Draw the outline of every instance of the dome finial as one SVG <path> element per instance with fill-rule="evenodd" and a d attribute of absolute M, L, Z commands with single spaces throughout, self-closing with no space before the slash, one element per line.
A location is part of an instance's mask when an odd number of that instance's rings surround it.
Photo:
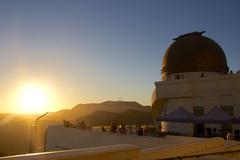
<path fill-rule="evenodd" d="M 175 40 L 176 40 L 183 37 L 187 36 L 196 35 L 200 35 L 200 36 L 204 33 L 206 32 L 204 31 L 200 31 L 202 32 L 194 31 L 196 32 L 192 32 L 181 35 L 176 38 L 172 39 Z"/>

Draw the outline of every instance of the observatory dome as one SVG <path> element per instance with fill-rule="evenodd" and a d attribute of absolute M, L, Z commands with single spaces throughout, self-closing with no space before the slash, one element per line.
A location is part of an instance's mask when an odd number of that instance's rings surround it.
<path fill-rule="evenodd" d="M 216 42 L 211 39 L 201 34 L 205 32 L 193 32 L 186 34 L 178 36 L 180 37 L 175 38 L 173 43 L 169 47 L 166 52 L 163 58 L 162 65 L 162 79 L 164 80 L 168 76 L 174 73 L 193 72 L 217 72 L 225 74 L 229 73 L 228 72 L 228 67 L 226 57 L 222 49 Z"/>

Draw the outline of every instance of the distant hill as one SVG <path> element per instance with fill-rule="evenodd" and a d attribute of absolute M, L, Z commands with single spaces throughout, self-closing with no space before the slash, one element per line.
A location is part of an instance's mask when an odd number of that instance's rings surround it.
<path fill-rule="evenodd" d="M 114 121 L 118 123 L 119 124 L 134 125 L 139 123 L 146 124 L 151 124 L 153 123 L 152 119 L 151 112 L 146 112 L 135 110 L 128 110 L 120 113 L 116 113 L 105 111 L 96 111 L 90 115 L 84 116 L 77 118 L 79 120 L 83 120 L 85 121 L 87 125 L 93 126 L 106 125 L 110 125 L 110 123 Z"/>
<path fill-rule="evenodd" d="M 135 110 L 145 112 L 151 112 L 151 110 L 150 106 L 143 106 L 140 104 L 136 102 L 120 101 L 105 101 L 107 102 L 100 103 L 80 104 L 76 105 L 76 106 L 69 110 L 63 110 L 49 114 L 45 119 L 48 120 L 60 120 L 64 119 L 71 120 L 75 120 L 80 117 L 89 115 L 97 111 L 105 111 L 109 112 L 116 113 L 124 112 L 128 110 Z"/>

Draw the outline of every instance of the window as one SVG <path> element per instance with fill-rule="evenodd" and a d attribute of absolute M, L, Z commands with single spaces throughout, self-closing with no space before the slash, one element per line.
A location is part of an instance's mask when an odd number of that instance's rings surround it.
<path fill-rule="evenodd" d="M 202 116 L 204 113 L 204 107 L 202 106 L 194 106 L 193 109 L 193 114 L 197 116 Z"/>
<path fill-rule="evenodd" d="M 221 106 L 221 109 L 227 113 L 231 115 L 234 115 L 234 111 L 233 106 Z"/>
<path fill-rule="evenodd" d="M 167 110 L 163 110 L 163 116 L 167 115 Z"/>

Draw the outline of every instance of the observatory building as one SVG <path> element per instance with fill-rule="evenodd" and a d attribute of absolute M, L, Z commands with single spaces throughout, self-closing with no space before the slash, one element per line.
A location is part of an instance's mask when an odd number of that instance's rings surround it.
<path fill-rule="evenodd" d="M 173 132 L 185 135 L 199 136 L 224 135 L 228 131 L 239 133 L 240 126 L 237 122 L 240 116 L 240 75 L 229 70 L 226 57 L 222 48 L 213 40 L 203 35 L 204 32 L 193 32 L 191 33 L 185 34 L 173 39 L 174 41 L 166 51 L 162 61 L 162 68 L 161 70 L 162 80 L 155 82 L 155 88 L 152 95 L 152 109 L 153 117 L 157 126 L 161 125 L 161 131 Z M 186 120 L 184 116 L 188 112 L 194 116 Z M 169 115 L 172 118 L 168 118 Z M 236 120 L 234 124 L 234 119 Z"/>

